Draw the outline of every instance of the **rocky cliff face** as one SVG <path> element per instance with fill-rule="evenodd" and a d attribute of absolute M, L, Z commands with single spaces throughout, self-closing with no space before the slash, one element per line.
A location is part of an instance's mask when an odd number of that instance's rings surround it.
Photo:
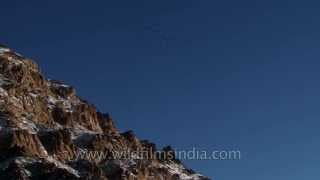
<path fill-rule="evenodd" d="M 17 179 L 21 180 L 36 179 L 76 179 L 143 180 L 201 180 L 208 179 L 184 167 L 174 156 L 170 148 L 159 151 L 153 143 L 139 140 L 132 131 L 121 133 L 116 128 L 110 115 L 101 113 L 92 105 L 78 97 L 74 88 L 59 81 L 49 80 L 44 77 L 35 63 L 4 46 L 0 46 L 0 179 Z"/>

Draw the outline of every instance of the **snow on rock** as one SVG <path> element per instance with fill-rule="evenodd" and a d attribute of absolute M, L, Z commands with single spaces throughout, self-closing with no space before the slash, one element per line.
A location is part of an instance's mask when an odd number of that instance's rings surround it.
<path fill-rule="evenodd" d="M 0 87 L 0 97 L 3 97 L 3 96 L 8 96 L 8 94 L 6 90 L 4 90 L 2 87 Z M 1 81 L 1 80 L 0 80 Z M 0 83 L 1 83 L 1 82 Z"/>
<path fill-rule="evenodd" d="M 23 63 L 23 61 L 17 58 L 11 57 L 12 56 L 8 57 L 8 59 L 10 63 L 10 65 L 15 66 L 22 65 Z"/>
<path fill-rule="evenodd" d="M 30 92 L 29 95 L 34 98 L 36 98 L 40 95 L 33 92 Z"/>
<path fill-rule="evenodd" d="M 24 157 L 20 156 L 18 157 L 17 157 L 13 159 L 9 159 L 5 161 L 1 162 L 0 166 L 0 170 L 1 168 L 2 170 L 8 168 L 9 164 L 13 162 L 22 166 L 26 166 L 30 164 L 32 164 L 40 161 L 30 157 Z"/>
<path fill-rule="evenodd" d="M 185 167 L 184 169 L 183 165 L 174 163 L 168 163 L 170 164 L 166 164 L 163 166 L 162 164 L 162 167 L 168 170 L 170 174 L 174 175 L 178 175 L 179 177 L 179 179 L 184 180 L 200 180 L 204 178 L 202 175 L 198 174 L 191 174 L 187 173 Z"/>
<path fill-rule="evenodd" d="M 40 162 L 38 160 L 28 157 L 17 157 L 14 161 L 18 164 L 25 165 L 32 164 L 36 162 Z"/>
<path fill-rule="evenodd" d="M 48 81 L 50 86 L 52 86 L 56 88 L 69 88 L 72 86 L 63 83 L 63 82 L 58 81 L 54 80 L 50 80 L 50 78 Z"/>
<path fill-rule="evenodd" d="M 62 97 L 57 97 L 57 98 L 53 96 L 50 96 L 47 98 L 48 106 L 50 109 L 54 109 L 56 106 L 61 105 L 67 113 L 68 112 L 73 112 L 73 109 L 72 108 L 75 104 L 69 100 Z"/>
<path fill-rule="evenodd" d="M 52 109 L 55 107 L 58 101 L 55 97 L 51 96 L 50 96 L 47 98 L 48 106 L 51 110 Z"/>
<path fill-rule="evenodd" d="M 10 52 L 10 49 L 5 47 L 0 47 L 0 55 L 1 55 L 7 52 Z"/>
<path fill-rule="evenodd" d="M 6 57 L 8 61 L 10 66 L 15 66 L 22 65 L 23 63 L 22 56 L 20 54 L 13 52 L 9 49 L 8 48 L 0 47 L 0 56 L 6 55 L 6 53 L 9 53 Z"/>
<path fill-rule="evenodd" d="M 1 74 L 0 75 L 0 87 L 6 86 L 12 84 L 12 81 L 5 77 Z"/>
<path fill-rule="evenodd" d="M 106 136 L 114 148 L 116 152 L 128 149 L 143 148 L 139 140 L 134 138 L 133 143 L 130 138 L 122 138 L 114 126 L 111 118 L 103 117 L 104 115 L 98 113 L 96 108 L 78 97 L 74 88 L 60 81 L 48 80 L 42 76 L 36 64 L 26 59 L 7 48 L 0 45 L 0 55 L 5 64 L 7 70 L 2 73 L 9 71 L 17 74 L 21 72 L 14 69 L 21 69 L 31 73 L 37 72 L 30 78 L 25 78 L 26 81 L 31 80 L 29 83 L 22 84 L 29 87 L 12 86 L 17 84 L 15 78 L 9 79 L 5 76 L 11 77 L 10 74 L 0 74 L 0 107 L 9 112 L 0 114 L 0 133 L 4 134 L 8 131 L 17 131 L 21 130 L 29 136 L 32 133 L 31 138 L 35 137 L 38 139 L 32 145 L 31 151 L 35 151 L 35 154 L 41 154 L 41 159 L 34 155 L 34 158 L 20 157 L 9 160 L 23 166 L 38 162 L 41 164 L 49 164 L 59 169 L 63 169 L 76 177 L 80 178 L 80 173 L 83 169 L 79 168 L 79 172 L 67 164 L 72 161 L 61 159 L 51 154 L 50 139 L 48 143 L 46 138 L 42 139 L 36 136 L 42 133 L 59 130 L 60 129 L 67 130 L 68 134 L 67 139 L 63 133 L 59 133 L 59 145 L 54 153 L 57 154 L 61 151 L 65 150 L 64 144 L 60 150 L 60 142 L 65 143 L 67 147 L 69 143 L 75 146 L 69 149 L 74 153 L 78 150 L 82 150 L 91 142 Z M 146 163 L 155 170 L 161 169 L 159 176 L 163 173 L 164 177 L 174 176 L 181 180 L 201 180 L 206 178 L 198 174 L 195 174 L 188 170 L 181 164 L 174 162 L 164 162 L 160 161 L 150 162 L 146 161 L 137 154 L 131 153 L 130 157 L 112 161 L 112 163 L 106 163 L 105 166 L 114 166 L 123 170 L 124 173 L 118 174 L 126 177 L 128 173 L 132 177 L 136 178 L 133 172 L 142 172 L 145 170 L 140 168 L 140 163 Z M 31 177 L 32 174 L 24 168 L 23 173 Z M 94 144 L 93 150 L 100 150 Z M 0 168 L 4 166 L 1 161 Z M 100 131 L 102 127 L 105 132 Z M 21 143 L 24 145 L 24 138 Z M 6 114 L 11 115 L 6 118 Z M 69 123 L 64 123 L 65 119 Z M 88 129 L 94 129 L 94 132 Z M 102 170 L 104 168 L 97 167 Z M 71 133 L 71 140 L 69 136 Z"/>
<path fill-rule="evenodd" d="M 10 159 L 0 164 L 0 169 L 4 169 L 8 168 L 9 164 L 13 162 L 22 166 L 22 167 L 26 167 L 29 165 L 39 162 L 46 161 L 46 162 L 54 164 L 54 166 L 60 169 L 64 169 L 68 171 L 69 173 L 74 175 L 75 177 L 80 178 L 79 172 L 76 170 L 65 164 L 64 164 L 57 160 L 50 156 L 44 159 L 37 159 L 29 157 L 17 157 L 13 159 Z M 30 171 L 26 169 L 23 169 L 28 176 L 30 176 L 32 175 Z"/>
<path fill-rule="evenodd" d="M 32 164 L 43 161 L 43 160 L 53 164 L 58 168 L 60 169 L 64 169 L 68 171 L 70 173 L 79 178 L 80 178 L 79 172 L 76 170 L 65 164 L 64 164 L 57 160 L 52 157 L 49 157 L 45 159 L 41 160 L 40 159 L 36 159 L 29 157 L 17 157 L 13 159 L 9 159 L 9 160 L 4 162 L 0 164 L 0 169 L 6 169 L 9 165 L 12 161 L 13 162 L 22 166 L 23 167 L 25 167 L 31 164 Z M 27 171 L 26 174 L 29 174 L 31 177 L 31 172 L 25 169 L 23 169 Z"/>
<path fill-rule="evenodd" d="M 93 136 L 91 135 L 95 135 L 99 134 L 99 133 L 89 130 L 79 125 L 77 125 L 72 129 L 71 130 L 71 136 L 73 140 L 81 140 L 79 139 L 83 140 L 87 138 Z"/>
<path fill-rule="evenodd" d="M 119 167 L 125 172 L 130 172 L 130 170 L 129 169 L 136 165 L 136 162 L 130 159 L 125 159 L 121 160 L 112 160 L 108 162 L 107 166 L 111 166 L 110 165 L 114 166 L 114 165 Z"/>
<path fill-rule="evenodd" d="M 49 156 L 46 160 L 51 163 L 52 163 L 58 168 L 67 170 L 68 172 L 74 175 L 78 178 L 80 178 L 79 172 L 71 167 L 65 164 L 64 164 L 57 160 L 52 157 Z"/>
<path fill-rule="evenodd" d="M 28 132 L 32 134 L 36 134 L 39 130 L 39 129 L 34 122 L 25 118 L 22 118 L 22 121 L 18 123 L 18 127 L 21 129 L 28 130 Z"/>

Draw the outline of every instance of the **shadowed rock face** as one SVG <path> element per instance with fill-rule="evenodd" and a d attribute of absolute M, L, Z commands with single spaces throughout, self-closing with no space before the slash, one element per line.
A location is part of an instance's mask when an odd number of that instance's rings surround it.
<path fill-rule="evenodd" d="M 74 88 L 60 81 L 46 79 L 41 73 L 36 63 L 16 53 L 7 47 L 0 45 L 0 179 L 19 179 L 23 180 L 36 179 L 55 179 L 120 180 L 172 180 L 176 179 L 189 180 L 198 180 L 209 179 L 185 168 L 175 157 L 171 147 L 167 147 L 160 151 L 156 150 L 156 145 L 146 140 L 140 141 L 131 130 L 120 134 L 115 126 L 113 120 L 109 114 L 101 113 L 92 105 L 78 97 Z M 139 152 L 148 152 L 139 156 Z"/>
<path fill-rule="evenodd" d="M 23 156 L 28 156 L 45 157 L 48 155 L 36 134 L 31 134 L 26 130 L 15 130 L 13 131 L 9 131 L 8 133 L 2 134 L 0 138 L 1 140 L 0 149 L 1 153 L 0 155 L 1 159 L 7 159 L 8 157 Z"/>

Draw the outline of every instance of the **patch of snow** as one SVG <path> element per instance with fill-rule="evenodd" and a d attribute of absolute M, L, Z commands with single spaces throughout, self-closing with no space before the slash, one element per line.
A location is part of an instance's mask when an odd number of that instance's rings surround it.
<path fill-rule="evenodd" d="M 14 52 L 15 55 L 19 57 L 24 57 L 22 55 L 16 52 Z"/>
<path fill-rule="evenodd" d="M 127 170 L 131 167 L 136 165 L 136 162 L 130 159 L 127 159 L 123 160 L 114 160 L 119 163 L 119 165 L 123 170 Z"/>
<path fill-rule="evenodd" d="M 79 172 L 71 167 L 65 164 L 64 164 L 50 156 L 46 159 L 46 160 L 51 163 L 52 163 L 58 168 L 67 170 L 68 172 L 74 175 L 78 178 L 80 178 Z"/>
<path fill-rule="evenodd" d="M 32 134 L 36 134 L 39 130 L 39 129 L 34 122 L 31 121 L 25 118 L 24 117 L 20 123 L 18 123 L 18 127 L 21 129 L 28 130 L 28 132 Z"/>
<path fill-rule="evenodd" d="M 33 134 L 37 134 L 39 131 L 39 129 L 36 124 L 32 121 L 27 119 L 28 118 L 22 117 L 22 121 L 17 124 L 18 128 L 17 129 L 15 128 L 13 129 L 19 130 L 24 129 L 22 130 L 26 130 L 29 132 L 27 133 Z M 44 156 L 48 156 L 48 152 L 47 151 L 41 143 L 38 143 L 37 145 L 40 149 L 42 152 Z"/>
<path fill-rule="evenodd" d="M 56 122 L 53 122 L 53 123 L 52 127 L 49 127 L 45 125 L 39 124 L 37 124 L 37 128 L 38 128 L 40 133 L 43 132 L 50 132 L 64 129 L 64 127 L 60 124 Z"/>
<path fill-rule="evenodd" d="M 93 135 L 97 135 L 98 133 L 87 129 L 82 126 L 79 125 L 75 125 L 75 127 L 71 129 L 71 137 L 74 141 L 75 140 L 79 141 L 84 140 L 93 136 Z"/>
<path fill-rule="evenodd" d="M 54 129 L 56 130 L 60 130 L 64 128 L 62 125 L 57 122 L 54 122 Z"/>
<path fill-rule="evenodd" d="M 40 162 L 39 161 L 33 158 L 29 157 L 24 157 L 20 156 L 22 157 L 16 157 L 12 159 L 12 158 L 3 162 L 0 163 L 0 169 L 2 169 L 3 170 L 8 168 L 9 164 L 11 164 L 13 162 L 20 165 L 25 166 L 29 164 L 32 164 L 36 162 Z"/>
<path fill-rule="evenodd" d="M 29 170 L 25 169 L 24 168 L 24 173 L 29 177 L 33 176 L 32 175 L 32 174 Z"/>
<path fill-rule="evenodd" d="M 63 83 L 59 81 L 53 80 L 48 79 L 48 85 L 51 86 L 55 87 L 56 88 L 62 88 L 60 87 L 65 88 L 69 88 L 72 86 Z"/>
<path fill-rule="evenodd" d="M 22 58 L 15 56 L 11 54 L 6 56 L 9 67 L 7 68 L 11 69 L 16 66 L 19 66 L 24 64 L 24 62 Z M 2 55 L 5 53 L 0 53 L 0 55 Z M 5 52 L 9 52 L 11 51 L 7 51 Z"/>
<path fill-rule="evenodd" d="M 174 175 L 178 175 L 179 177 L 179 179 L 184 180 L 200 180 L 205 176 L 203 176 L 199 174 L 188 174 L 186 173 L 186 169 L 182 166 L 184 165 L 173 163 L 168 163 L 170 164 L 160 165 L 163 167 L 167 169 L 168 170 L 170 174 Z"/>
<path fill-rule="evenodd" d="M 0 86 L 8 85 L 12 83 L 11 80 L 5 77 L 1 74 L 0 75 Z"/>
<path fill-rule="evenodd" d="M 34 98 L 37 98 L 39 95 L 33 92 L 30 92 L 29 95 Z"/>
<path fill-rule="evenodd" d="M 48 106 L 51 109 L 55 108 L 58 104 L 61 105 L 62 105 L 63 109 L 67 112 L 73 112 L 73 105 L 74 107 L 77 103 L 78 102 L 73 102 L 70 100 L 60 97 L 57 98 L 52 96 L 50 96 L 47 98 Z"/>
<path fill-rule="evenodd" d="M 137 177 L 133 172 L 133 170 L 137 168 L 137 162 L 129 158 L 130 159 L 123 159 L 119 160 L 119 159 L 114 160 L 110 160 L 105 163 L 104 165 L 106 169 L 113 169 L 114 167 L 119 168 L 121 168 L 122 172 L 125 174 L 130 176 L 129 180 L 130 179 L 137 179 Z"/>
<path fill-rule="evenodd" d="M 0 47 L 0 55 L 1 55 L 7 52 L 10 52 L 10 49 L 8 48 Z"/>
<path fill-rule="evenodd" d="M 48 104 L 50 109 L 53 109 L 55 106 L 57 102 L 57 99 L 52 96 L 50 96 L 47 98 Z"/>
<path fill-rule="evenodd" d="M 1 87 L 0 88 L 0 96 L 8 96 L 8 94 L 6 90 Z M 0 85 L 1 83 L 1 78 L 0 80 Z"/>
<path fill-rule="evenodd" d="M 59 87 L 70 88 L 71 86 L 64 84 L 59 84 Z"/>
<path fill-rule="evenodd" d="M 25 165 L 32 164 L 36 162 L 40 162 L 39 161 L 30 157 L 18 157 L 14 159 L 14 162 L 18 164 Z"/>
<path fill-rule="evenodd" d="M 10 65 L 18 66 L 19 65 L 23 64 L 23 61 L 14 57 L 10 56 L 9 55 L 8 59 L 10 63 Z"/>

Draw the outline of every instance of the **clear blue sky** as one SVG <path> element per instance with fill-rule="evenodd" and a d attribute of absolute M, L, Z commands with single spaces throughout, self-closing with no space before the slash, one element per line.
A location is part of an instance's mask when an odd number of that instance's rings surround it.
<path fill-rule="evenodd" d="M 188 165 L 205 174 L 218 180 L 317 180 L 320 176 L 320 130 L 320 10 L 320 1 L 274 0 L 263 1 L 251 0 L 226 0 L 222 1 L 206 0 L 149 0 L 85 1 L 77 0 L 33 1 L 1 1 L 0 10 L 1 19 L 0 40 L 21 53 L 36 60 L 48 77 L 64 80 L 77 88 L 80 95 L 96 105 L 102 111 L 112 113 L 118 127 L 122 130 L 133 129 L 141 139 L 150 139 L 161 146 L 170 144 L 177 148 L 188 148 L 194 146 L 210 150 L 225 150 L 240 149 L 242 153 L 242 161 L 188 161 Z"/>

